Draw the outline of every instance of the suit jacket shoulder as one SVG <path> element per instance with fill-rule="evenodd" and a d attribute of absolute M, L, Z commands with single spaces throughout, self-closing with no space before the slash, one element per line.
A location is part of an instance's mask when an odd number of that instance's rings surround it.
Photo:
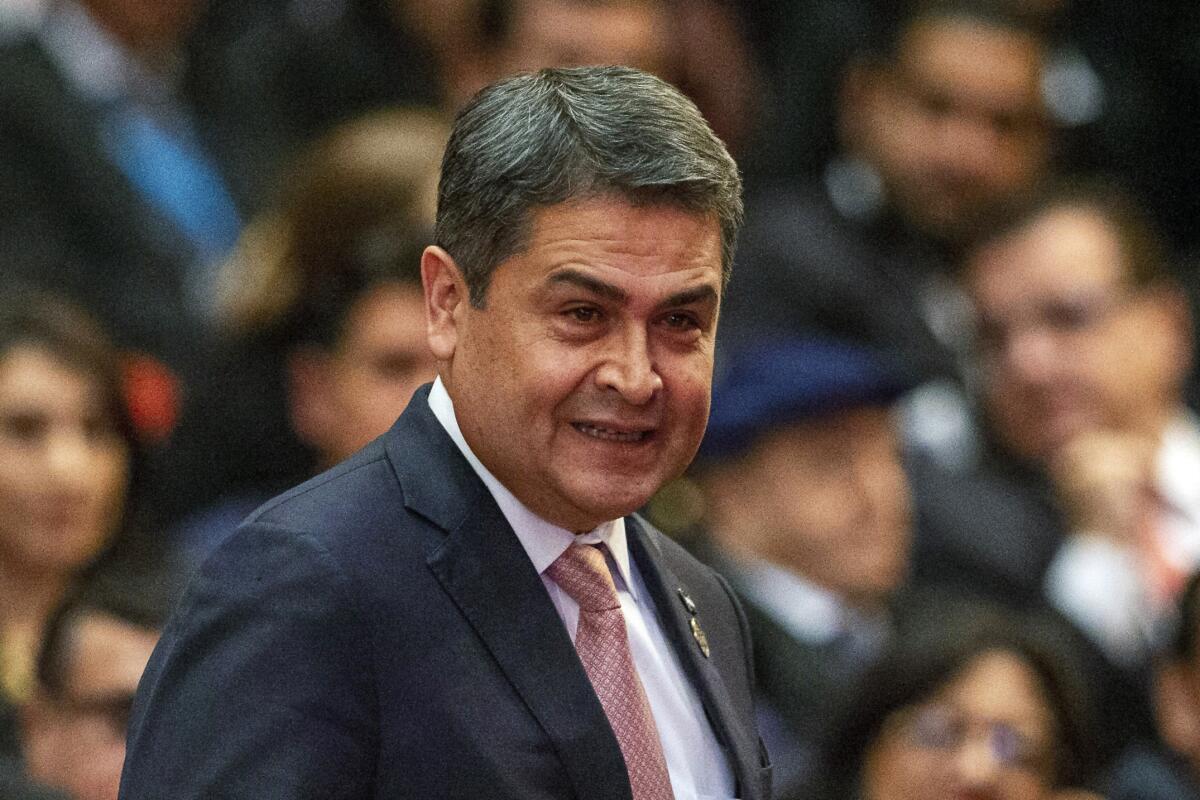
<path fill-rule="evenodd" d="M 264 505 L 203 564 L 146 670 L 132 719 L 122 798 L 342 798 L 397 797 L 629 800 L 630 790 L 619 746 L 540 578 L 491 496 L 434 418 L 421 391 L 392 431 L 344 464 Z M 706 704 L 746 799 L 766 797 L 748 700 L 746 646 L 737 607 L 720 582 L 663 538 L 634 522 L 631 546 L 664 625 Z M 678 588 L 691 594 L 710 642 L 710 659 L 699 652 Z"/>

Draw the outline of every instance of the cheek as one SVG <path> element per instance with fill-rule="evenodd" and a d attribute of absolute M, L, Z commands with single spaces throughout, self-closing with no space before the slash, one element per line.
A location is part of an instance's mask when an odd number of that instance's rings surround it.
<path fill-rule="evenodd" d="M 116 526 L 124 507 L 127 497 L 129 477 L 129 458 L 126 451 L 123 447 L 102 448 L 94 454 L 88 476 L 90 493 L 95 515 L 93 522 L 95 528 L 89 538 L 101 541 L 107 538 Z"/>
<path fill-rule="evenodd" d="M 864 800 L 928 800 L 939 796 L 945 785 L 944 771 L 938 768 L 935 755 L 915 751 L 903 743 L 886 736 L 871 749 L 864 766 L 862 793 Z"/>

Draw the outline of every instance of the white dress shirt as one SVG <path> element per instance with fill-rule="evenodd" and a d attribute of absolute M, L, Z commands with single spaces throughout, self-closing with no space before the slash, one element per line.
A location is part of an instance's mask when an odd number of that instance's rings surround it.
<path fill-rule="evenodd" d="M 1156 645 L 1163 630 L 1164 614 L 1173 614 L 1173 609 L 1163 609 L 1154 601 L 1144 579 L 1142 559 L 1136 550 L 1091 531 L 1073 531 L 1053 559 L 1046 577 L 1046 593 L 1053 604 L 1085 632 L 1118 664 L 1133 666 L 1141 664 Z M 1157 456 L 1155 487 L 1162 503 L 1154 532 L 1162 557 L 1185 575 L 1200 567 L 1200 424 L 1193 414 L 1182 413 L 1165 429 Z"/>
<path fill-rule="evenodd" d="M 428 400 L 430 408 L 491 493 L 532 562 L 573 641 L 579 619 L 579 606 L 545 574 L 545 570 L 575 541 L 591 544 L 604 543 L 608 550 L 608 561 L 624 616 L 634 663 L 648 698 L 660 738 L 676 800 L 733 798 L 734 780 L 728 761 L 708 722 L 698 694 L 685 675 L 659 623 L 650 598 L 635 564 L 629 557 L 623 518 L 604 523 L 592 531 L 578 536 L 535 515 L 504 487 L 474 455 L 462 434 L 449 396 L 439 378 L 434 384 Z"/>

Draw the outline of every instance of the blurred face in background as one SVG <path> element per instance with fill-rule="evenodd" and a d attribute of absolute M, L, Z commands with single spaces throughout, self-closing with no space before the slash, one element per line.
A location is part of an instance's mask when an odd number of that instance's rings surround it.
<path fill-rule="evenodd" d="M 1053 715 L 1034 670 L 1016 654 L 998 650 L 979 654 L 928 698 L 890 714 L 868 751 L 862 775 L 862 795 L 865 800 L 1039 800 L 1052 795 L 1051 774 L 1055 732 Z"/>
<path fill-rule="evenodd" d="M 656 0 L 516 0 L 512 4 L 511 28 L 502 49 L 500 73 L 505 75 L 520 71 L 530 71 L 552 66 L 561 67 L 600 64 L 621 64 L 636 67 L 666 78 L 671 60 L 670 20 L 665 4 Z"/>
<path fill-rule="evenodd" d="M 1044 174 L 1050 147 L 1050 131 L 1043 117 L 1040 90 L 1042 46 L 1033 36 L 975 20 L 933 17 L 915 22 L 901 39 L 893 61 L 851 69 L 845 85 L 843 124 L 848 146 L 880 172 L 890 200 L 909 224 L 942 241 L 958 242 L 971 233 L 981 214 L 997 203 L 1029 190 Z"/>
<path fill-rule="evenodd" d="M 111 537 L 120 521 L 127 486 L 130 454 L 94 377 L 60 362 L 45 349 L 32 345 L 16 345 L 0 358 L 0 559 L 15 569 L 33 574 L 70 572 L 93 557 Z"/>
<path fill-rule="evenodd" d="M 728 532 L 733 549 L 776 563 L 830 590 L 866 605 L 879 606 L 905 577 L 908 563 L 911 519 L 909 486 L 900 461 L 898 440 L 889 408 L 864 407 L 784 426 L 760 436 L 747 455 L 714 474 L 706 486 L 715 497 L 736 495 L 736 517 L 731 519 Z M 728 508 L 731 498 L 717 501 Z"/>
<path fill-rule="evenodd" d="M 341 335 L 332 349 L 311 348 L 292 358 L 292 421 L 301 439 L 317 450 L 324 467 L 341 461 L 390 428 L 420 385 L 434 378 L 437 366 L 427 343 L 422 291 L 419 287 L 396 283 L 377 286 L 358 300 L 347 315 Z"/>
<path fill-rule="evenodd" d="M 1130 281 L 1117 236 L 1101 215 L 1086 208 L 1056 207 L 973 255 L 966 267 L 967 286 L 979 316 L 979 346 L 986 406 L 997 436 L 1016 457 L 1044 462 L 1080 433 L 1099 430 L 1155 436 L 1179 403 L 1179 390 L 1188 361 L 1187 314 L 1181 300 L 1163 287 L 1137 287 Z"/>
<path fill-rule="evenodd" d="M 88 612 L 72 624 L 61 691 L 37 697 L 27 710 L 24 743 L 25 758 L 30 775 L 38 781 L 66 792 L 72 800 L 116 800 L 125 753 L 125 734 L 136 687 L 158 638 L 158 634 L 100 613 Z"/>

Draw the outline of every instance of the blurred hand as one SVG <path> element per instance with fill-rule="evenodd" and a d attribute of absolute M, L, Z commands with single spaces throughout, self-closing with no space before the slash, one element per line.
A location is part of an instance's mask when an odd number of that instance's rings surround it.
<path fill-rule="evenodd" d="M 1071 530 L 1109 537 L 1119 544 L 1137 547 L 1142 523 L 1153 506 L 1153 478 L 1157 444 L 1151 437 L 1107 431 L 1092 431 L 1080 435 L 1063 447 L 1050 463 L 1050 475 L 1070 522 Z"/>

